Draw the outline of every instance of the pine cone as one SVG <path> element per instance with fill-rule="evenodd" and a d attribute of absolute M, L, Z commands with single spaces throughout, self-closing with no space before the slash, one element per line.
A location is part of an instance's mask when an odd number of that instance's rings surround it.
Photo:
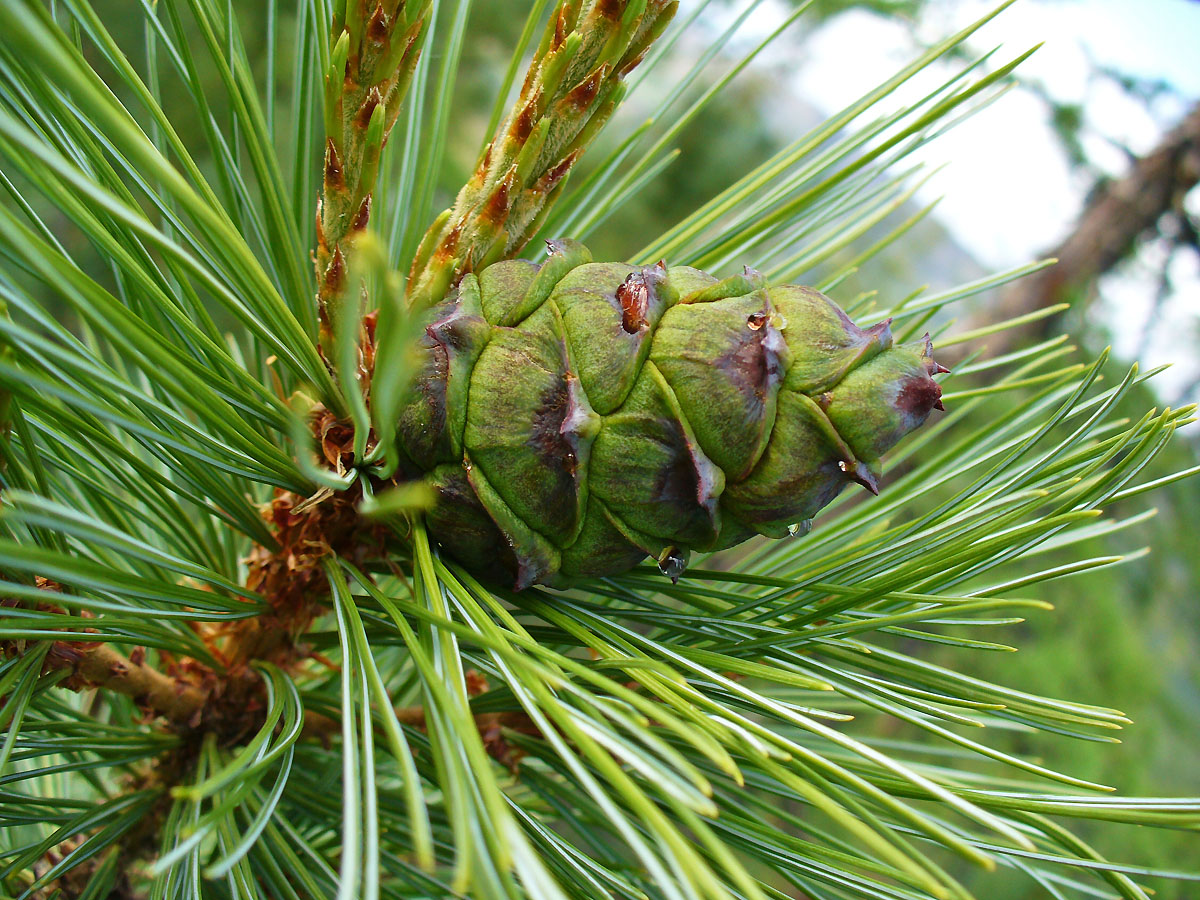
<path fill-rule="evenodd" d="M 722 281 L 694 268 L 594 263 L 584 246 L 551 241 L 549 259 L 540 266 L 520 259 L 500 262 L 465 277 L 447 298 L 429 311 L 420 371 L 399 422 L 399 442 L 412 467 L 432 486 L 438 500 L 426 518 L 431 533 L 447 552 L 475 573 L 523 587 L 622 573 L 649 555 L 673 578 L 683 571 L 690 551 L 724 550 L 756 534 L 779 537 L 808 528 L 809 520 L 851 481 L 876 493 L 880 456 L 942 404 L 929 340 L 912 347 L 894 346 L 888 321 L 861 330 L 830 300 L 810 287 L 768 285 L 754 270 Z"/>

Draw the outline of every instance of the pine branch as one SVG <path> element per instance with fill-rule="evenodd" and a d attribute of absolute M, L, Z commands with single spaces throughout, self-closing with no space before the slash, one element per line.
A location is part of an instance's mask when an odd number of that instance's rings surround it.
<path fill-rule="evenodd" d="M 262 715 L 262 679 L 243 665 L 221 672 L 190 658 L 166 667 L 166 671 L 147 662 L 145 648 L 138 647 L 125 656 L 107 641 L 97 639 L 77 640 L 59 639 L 50 642 L 42 660 L 42 673 L 64 671 L 69 674 L 55 686 L 75 692 L 92 690 L 128 696 L 148 717 L 161 718 L 167 730 L 183 734 L 214 733 L 232 741 L 254 728 Z M 0 640 L 0 658 L 22 657 L 42 642 L 19 640 Z M 62 616 L 66 610 L 52 602 L 36 603 L 37 611 Z M 52 594 L 62 592 L 59 584 L 38 578 L 38 588 Z M 97 634 L 97 630 L 83 624 L 73 632 Z M 18 601 L 3 598 L 0 607 L 16 608 Z M 86 611 L 80 618 L 85 622 L 89 617 Z"/>
<path fill-rule="evenodd" d="M 51 643 L 43 662 L 43 672 L 66 670 L 71 674 L 58 685 L 73 691 L 95 690 L 108 691 L 129 697 L 149 714 L 164 717 L 172 727 L 193 727 L 199 724 L 199 717 L 208 695 L 189 680 L 166 675 L 144 661 L 144 651 L 129 658 L 102 641 L 75 641 L 59 640 Z M 7 658 L 22 655 L 32 644 L 0 640 L 0 656 Z"/>
<path fill-rule="evenodd" d="M 16 835 L 0 863 L 0 893 L 33 891 L 75 869 L 63 889 L 103 896 L 114 871 L 153 896 L 453 896 L 585 900 L 603 896 L 766 900 L 774 895 L 968 897 L 941 855 L 1026 872 L 1066 897 L 1097 873 L 1134 898 L 1145 870 L 1107 863 L 1045 816 L 1189 829 L 1200 822 L 1196 801 L 1118 798 L 1007 747 L 1011 730 L 1105 740 L 1129 720 L 1117 710 L 1043 697 L 939 666 L 919 648 L 1005 649 L 962 629 L 1003 628 L 1047 604 L 1014 594 L 1124 560 L 1115 555 L 1041 563 L 1039 551 L 1077 550 L 1145 520 L 1101 518 L 1098 510 L 1168 480 L 1143 476 L 1189 410 L 1122 418 L 1138 374 L 1100 386 L 1099 367 L 1061 358 L 1058 346 L 967 364 L 947 382 L 950 413 L 889 458 L 891 483 L 870 504 L 836 501 L 809 537 L 747 547 L 730 568 L 694 568 L 674 583 L 650 566 L 556 590 L 506 591 L 450 561 L 402 491 L 382 495 L 388 481 L 422 468 L 409 443 L 386 439 L 410 401 L 409 378 L 434 415 L 446 409 L 433 375 L 452 369 L 463 384 L 485 380 L 461 340 L 486 329 L 480 310 L 433 328 L 403 310 L 402 279 L 355 231 L 368 215 L 384 241 L 403 243 L 432 186 L 444 146 L 422 126 L 458 120 L 450 96 L 434 97 L 436 116 L 415 113 L 388 210 L 372 209 L 378 158 L 421 43 L 428 2 L 311 3 L 298 18 L 291 94 L 293 195 L 281 189 L 273 130 L 255 114 L 255 74 L 222 3 L 145 4 L 145 53 L 128 52 L 82 0 L 49 11 L 37 0 L 0 4 L 0 148 L 14 205 L 0 213 L 0 249 L 17 277 L 1 276 L 0 391 L 12 394 L 13 437 L 5 442 L 0 557 L 11 604 L 0 621 L 2 824 Z M 538 0 L 533 10 L 555 9 L 517 103 L 412 268 L 412 303 L 437 301 L 459 274 L 516 252 L 537 230 L 574 162 L 620 99 L 623 80 L 674 11 L 664 0 Z M 964 67 L 914 103 L 885 112 L 884 101 L 989 17 L 929 51 L 663 236 L 636 236 L 690 260 L 770 263 L 774 275 L 819 260 L 876 224 L 904 185 L 875 190 L 872 180 L 999 82 Z M 640 155 L 633 135 L 563 211 L 567 223 L 605 216 L 664 162 L 675 128 Z M 319 226 L 321 333 L 303 277 L 298 224 L 312 220 L 311 148 L 322 142 L 327 160 Z M 620 341 L 653 312 L 646 271 L 596 298 Z M 932 296 L 911 295 L 888 310 L 897 334 L 921 335 L 932 312 L 979 289 L 983 282 Z M 280 398 L 315 385 L 316 462 Z M 469 0 L 441 5 L 453 27 L 435 48 L 448 68 L 468 39 Z M 474 517 L 485 553 L 511 550 L 464 489 L 440 507 Z M 380 317 L 338 329 L 337 297 L 357 308 L 361 262 Z M 164 112 L 159 69 L 175 67 L 194 109 Z M 702 74 L 708 55 L 662 96 L 661 116 Z M 50 681 L 98 692 L 96 704 L 66 703 Z M 462 447 L 452 442 L 435 467 L 461 476 Z M 65 586 L 51 605 L 34 580 L 50 573 Z M 213 297 L 236 317 L 234 338 L 208 309 Z M 199 25 L 209 56 L 196 65 L 189 26 Z M 733 329 L 764 335 L 757 305 Z M 875 718 L 913 730 L 893 741 L 874 727 Z M 55 237 L 64 216 L 91 244 Z M 269 66 L 267 116 L 283 95 Z M 61 324 L 60 300 L 84 323 L 78 332 Z M 129 719 L 127 695 L 158 721 Z M 334 5 L 332 36 L 313 12 Z M 205 150 L 203 171 L 188 154 L 194 137 Z M 209 64 L 226 93 L 205 92 Z M 202 136 L 171 128 L 195 120 Z"/>
<path fill-rule="evenodd" d="M 224 676 L 194 662 L 187 668 L 188 677 L 166 674 L 146 662 L 142 649 L 126 657 L 104 641 L 52 641 L 41 666 L 44 673 L 65 671 L 70 674 L 54 686 L 74 692 L 95 691 L 116 693 L 130 698 L 149 716 L 162 718 L 169 730 L 192 736 L 213 732 L 229 740 L 252 733 L 262 726 L 264 713 L 261 678 L 239 667 Z M 518 710 L 474 713 L 474 721 L 488 753 L 505 766 L 513 769 L 520 753 L 505 740 L 504 731 L 509 730 L 535 737 L 541 733 L 526 714 Z M 303 737 L 327 742 L 341 731 L 341 721 L 310 709 L 304 715 Z M 397 723 L 423 731 L 427 726 L 427 710 L 422 704 L 395 708 Z M 21 656 L 38 646 L 36 642 L 0 641 L 0 660 Z M 472 681 L 472 696 L 487 691 L 486 681 L 476 674 Z M 46 604 L 44 611 L 59 612 L 58 608 Z"/>

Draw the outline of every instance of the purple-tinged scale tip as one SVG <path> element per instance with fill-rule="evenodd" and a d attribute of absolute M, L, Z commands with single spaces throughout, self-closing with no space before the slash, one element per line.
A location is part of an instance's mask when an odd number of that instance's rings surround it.
<path fill-rule="evenodd" d="M 890 347 L 892 342 L 891 327 L 893 320 L 892 316 L 887 318 L 864 330 L 864 334 L 868 337 L 868 341 L 874 340 L 886 347 Z"/>
<path fill-rule="evenodd" d="M 875 495 L 879 495 L 879 489 L 876 477 L 863 462 L 855 460 L 839 460 L 838 465 L 839 470 L 846 474 L 848 479 L 857 483 Z"/>

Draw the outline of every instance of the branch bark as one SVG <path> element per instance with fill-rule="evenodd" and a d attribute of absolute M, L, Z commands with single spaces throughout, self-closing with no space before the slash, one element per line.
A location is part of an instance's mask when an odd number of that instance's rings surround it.
<path fill-rule="evenodd" d="M 1095 190 L 1072 230 L 1060 244 L 1044 255 L 1058 259 L 1058 263 L 1008 286 L 997 303 L 986 310 L 990 322 L 1013 318 L 1062 302 L 1086 298 L 1097 280 L 1130 254 L 1145 235 L 1155 229 L 1164 214 L 1180 208 L 1185 194 L 1200 181 L 1200 104 L 1196 105 L 1162 140 L 1153 151 L 1135 160 L 1128 171 L 1121 177 Z M 1046 319 L 1004 331 L 989 339 L 990 355 L 999 355 L 1048 336 L 1054 327 L 1054 319 Z"/>
<path fill-rule="evenodd" d="M 43 665 L 45 671 L 67 670 L 71 673 L 62 685 L 73 690 L 103 689 L 128 696 L 144 709 L 165 718 L 177 726 L 188 726 L 200 713 L 208 695 L 206 691 L 184 680 L 167 675 L 139 660 L 130 659 L 102 641 L 55 641 L 47 653 Z M 19 654 L 23 649 L 14 641 L 0 642 L 0 656 Z"/>
<path fill-rule="evenodd" d="M 78 689 L 103 688 L 127 695 L 137 703 L 176 723 L 191 723 L 207 699 L 207 692 L 179 679 L 166 675 L 152 667 L 124 656 L 107 644 L 59 641 L 48 654 L 47 661 L 53 665 L 62 659 L 64 665 L 73 665 L 72 686 Z"/>

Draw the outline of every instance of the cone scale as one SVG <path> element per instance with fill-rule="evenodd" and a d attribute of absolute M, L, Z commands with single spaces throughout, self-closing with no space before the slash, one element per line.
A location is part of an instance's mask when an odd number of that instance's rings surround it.
<path fill-rule="evenodd" d="M 478 575 L 522 588 L 621 573 L 650 556 L 673 578 L 683 571 L 690 553 L 725 549 L 758 534 L 776 538 L 808 530 L 810 518 L 853 482 L 877 494 L 880 456 L 942 404 L 929 340 L 903 347 L 894 343 L 888 322 L 860 329 L 831 301 L 810 287 L 770 286 L 753 269 L 722 281 L 693 268 L 596 263 L 576 242 L 555 241 L 544 264 L 507 260 L 466 276 L 442 302 L 427 311 L 416 384 L 399 417 L 398 440 L 410 474 L 427 480 L 437 499 L 426 520 L 430 531 L 446 552 Z"/>

